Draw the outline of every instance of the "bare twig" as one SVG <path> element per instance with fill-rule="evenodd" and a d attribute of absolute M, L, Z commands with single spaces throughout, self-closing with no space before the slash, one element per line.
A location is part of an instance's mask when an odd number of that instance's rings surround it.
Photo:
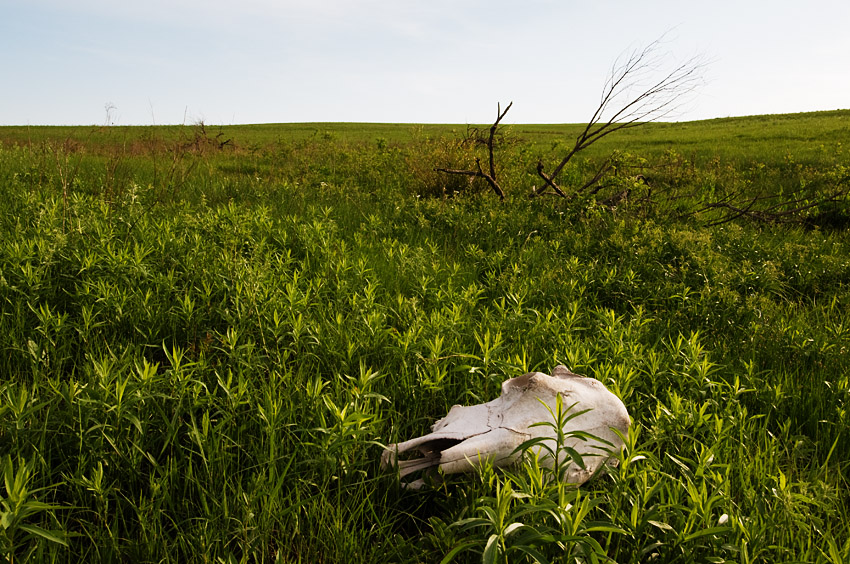
<path fill-rule="evenodd" d="M 505 200 L 505 194 L 503 190 L 496 179 L 494 147 L 494 141 L 498 125 L 505 116 L 512 105 L 511 101 L 503 112 L 501 111 L 500 104 L 497 104 L 497 118 L 490 128 L 487 143 L 488 155 L 489 173 L 484 171 L 481 165 L 479 157 L 475 159 L 477 170 L 462 170 L 442 168 L 436 168 L 435 171 L 451 174 L 483 178 L 495 193 L 499 196 L 500 200 Z"/>
<path fill-rule="evenodd" d="M 811 198 L 815 194 L 806 194 L 790 199 L 783 199 L 777 203 L 765 207 L 762 203 L 784 197 L 780 195 L 759 196 L 744 198 L 740 198 L 740 194 L 730 194 L 715 202 L 711 202 L 689 215 L 696 215 L 713 210 L 725 210 L 730 212 L 716 220 L 705 225 L 709 227 L 721 225 L 743 217 L 762 223 L 776 223 L 800 221 L 799 213 L 839 201 L 847 197 L 850 192 L 846 189 L 840 189 L 824 197 Z M 800 195 L 800 190 L 795 193 Z"/>
<path fill-rule="evenodd" d="M 579 193 L 583 192 L 587 189 L 597 184 L 604 174 L 610 170 L 613 166 L 611 158 L 607 158 L 600 167 L 595 175 L 588 181 L 578 189 Z M 593 193 L 597 192 L 601 186 L 593 192 Z"/>
<path fill-rule="evenodd" d="M 599 105 L 584 129 L 577 137 L 574 145 L 548 175 L 544 171 L 542 165 L 538 165 L 537 171 L 546 184 L 559 192 L 564 192 L 557 187 L 556 179 L 567 164 L 576 154 L 609 134 L 628 128 L 635 127 L 671 116 L 683 103 L 684 97 L 701 84 L 705 62 L 699 57 L 692 58 L 661 74 L 659 78 L 652 78 L 660 70 L 663 57 L 658 53 L 663 40 L 659 39 L 615 62 L 604 85 Z"/>

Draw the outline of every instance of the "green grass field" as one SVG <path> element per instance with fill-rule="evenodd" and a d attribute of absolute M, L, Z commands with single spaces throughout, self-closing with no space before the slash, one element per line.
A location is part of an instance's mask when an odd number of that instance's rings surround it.
<path fill-rule="evenodd" d="M 618 151 L 604 189 L 589 198 L 530 197 L 537 161 L 556 162 L 581 128 L 575 125 L 508 126 L 498 147 L 499 177 L 509 197 L 502 203 L 483 185 L 436 172 L 435 167 L 469 166 L 481 149 L 463 141 L 464 125 L 298 124 L 215 127 L 0 127 L 0 423 L 0 561 L 17 562 L 620 562 L 850 562 L 850 207 L 850 111 L 649 125 L 606 137 L 565 168 L 561 186 L 578 186 L 611 152 Z M 392 473 L 379 471 L 380 446 L 423 434 L 453 406 L 496 398 L 502 381 L 531 370 L 549 371 L 558 363 L 599 380 L 623 399 L 634 421 L 619 467 L 575 490 L 549 480 L 532 465 L 456 478 L 421 492 L 404 491 Z M 734 216 L 719 204 L 748 198 L 763 207 L 793 199 L 785 215 Z"/>

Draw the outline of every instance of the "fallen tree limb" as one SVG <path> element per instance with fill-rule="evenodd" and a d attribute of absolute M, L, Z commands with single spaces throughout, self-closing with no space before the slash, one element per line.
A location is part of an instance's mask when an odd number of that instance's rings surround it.
<path fill-rule="evenodd" d="M 433 170 L 447 174 L 460 175 L 482 178 L 486 181 L 492 190 L 499 196 L 500 200 L 505 200 L 505 193 L 499 184 L 496 178 L 496 174 L 494 148 L 494 141 L 496 132 L 500 122 L 505 116 L 512 105 L 511 101 L 503 112 L 500 107 L 497 103 L 497 118 L 490 128 L 487 141 L 489 172 L 484 171 L 479 158 L 475 159 L 477 170 L 463 170 L 443 168 L 436 168 Z"/>
<path fill-rule="evenodd" d="M 557 185 L 556 179 L 575 155 L 599 140 L 617 131 L 638 126 L 671 116 L 681 105 L 683 101 L 702 81 L 702 73 L 705 63 L 701 58 L 695 57 L 675 66 L 668 72 L 653 80 L 647 80 L 661 66 L 662 58 L 659 52 L 662 40 L 658 39 L 644 48 L 631 52 L 628 57 L 618 59 L 614 64 L 603 88 L 600 102 L 591 118 L 576 140 L 573 146 L 547 175 L 542 164 L 538 162 L 537 171 L 546 184 L 560 195 L 565 193 Z M 605 172 L 604 168 L 579 190 L 585 190 L 599 180 Z"/>

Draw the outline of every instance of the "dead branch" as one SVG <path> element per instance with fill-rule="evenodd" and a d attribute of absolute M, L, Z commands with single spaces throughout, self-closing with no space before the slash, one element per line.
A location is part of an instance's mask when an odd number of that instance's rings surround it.
<path fill-rule="evenodd" d="M 589 195 L 594 195 L 606 186 L 598 183 L 604 175 L 606 173 L 613 168 L 612 157 L 605 160 L 591 179 L 586 182 L 574 192 L 568 195 L 554 182 L 552 178 L 543 171 L 543 164 L 539 160 L 536 169 L 537 173 L 544 181 L 546 185 L 532 194 L 534 196 L 544 195 L 547 188 L 552 188 L 561 198 L 570 199 L 578 195 L 584 194 L 585 191 L 591 188 Z"/>
<path fill-rule="evenodd" d="M 544 172 L 544 166 L 542 161 L 538 161 L 536 169 L 537 173 L 545 181 L 545 186 L 533 193 L 534 196 L 545 195 L 547 187 L 551 187 L 557 195 L 566 198 L 566 195 L 557 184 L 553 181 L 551 177 Z"/>
<path fill-rule="evenodd" d="M 512 106 L 512 102 L 510 102 L 504 112 L 500 112 L 500 106 L 497 102 L 497 118 L 490 128 L 488 142 L 487 142 L 489 162 L 490 174 L 491 178 L 495 179 L 496 174 L 495 169 L 494 149 L 493 148 L 496 131 L 500 122 Z"/>
<path fill-rule="evenodd" d="M 578 136 L 573 146 L 554 168 L 550 174 L 545 173 L 542 164 L 538 165 L 537 172 L 547 185 L 558 192 L 563 193 L 555 181 L 563 169 L 575 155 L 607 135 L 624 129 L 638 126 L 671 116 L 683 105 L 685 97 L 696 89 L 702 82 L 702 73 L 706 64 L 701 57 L 694 57 L 655 78 L 662 66 L 663 58 L 659 52 L 663 38 L 651 43 L 644 48 L 633 51 L 625 58 L 621 57 L 615 62 L 603 88 L 600 102 L 586 126 Z"/>
<path fill-rule="evenodd" d="M 598 170 L 596 174 L 588 181 L 578 189 L 578 193 L 582 193 L 589 188 L 597 184 L 604 174 L 610 170 L 613 166 L 612 162 L 612 158 L 609 158 L 605 160 Z M 600 185 L 593 193 L 597 192 L 601 187 Z"/>
<path fill-rule="evenodd" d="M 499 124 L 512 106 L 512 102 L 510 102 L 504 111 L 501 111 L 500 104 L 497 104 L 497 118 L 490 128 L 487 143 L 489 169 L 489 173 L 484 171 L 479 158 L 475 159 L 477 170 L 463 170 L 440 168 L 435 168 L 436 171 L 448 174 L 462 175 L 483 178 L 495 193 L 499 196 L 500 200 L 505 200 L 505 193 L 497 181 L 496 177 L 494 147 L 494 141 L 497 129 Z"/>
<path fill-rule="evenodd" d="M 699 215 L 706 212 L 716 210 L 722 210 L 728 213 L 719 218 L 706 224 L 707 228 L 721 225 L 743 217 L 761 223 L 783 223 L 804 221 L 798 216 L 802 212 L 832 203 L 838 202 L 847 197 L 850 191 L 842 188 L 829 195 L 812 200 L 810 193 L 790 199 L 786 199 L 779 195 L 758 196 L 746 198 L 740 198 L 740 194 L 733 194 L 727 195 L 715 202 L 710 202 L 688 215 Z M 765 206 L 763 203 L 781 198 L 780 202 Z"/>

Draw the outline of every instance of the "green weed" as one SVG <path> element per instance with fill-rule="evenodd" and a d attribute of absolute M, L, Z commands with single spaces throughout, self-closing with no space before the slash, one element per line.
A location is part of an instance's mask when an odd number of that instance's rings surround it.
<path fill-rule="evenodd" d="M 841 142 L 846 112 L 649 126 L 600 143 L 560 179 L 580 178 L 615 147 L 622 150 L 612 182 L 636 195 L 616 207 L 590 201 L 576 205 L 511 193 L 503 204 L 473 189 L 448 197 L 423 197 L 423 183 L 450 140 L 464 135 L 450 126 L 306 125 L 235 127 L 203 133 L 188 128 L 0 129 L 0 440 L 4 472 L 2 558 L 10 561 L 303 562 L 563 561 L 670 562 L 847 561 L 849 548 L 848 336 L 850 245 L 842 223 L 847 202 L 836 202 L 828 218 L 805 214 L 795 226 L 755 223 L 745 217 L 710 228 L 687 212 L 730 191 L 823 193 L 847 182 L 847 153 Z M 579 489 L 569 488 L 530 460 L 512 470 L 450 480 L 426 493 L 407 493 L 377 467 L 382 445 L 421 434 L 453 405 L 493 399 L 503 379 L 560 364 L 598 379 L 625 401 L 634 422 L 617 465 Z M 521 163 L 557 152 L 570 126 L 513 126 L 501 154 L 499 178 L 507 186 L 531 186 L 536 174 Z M 665 188 L 668 200 L 646 196 L 647 184 L 633 185 L 636 173 Z"/>

